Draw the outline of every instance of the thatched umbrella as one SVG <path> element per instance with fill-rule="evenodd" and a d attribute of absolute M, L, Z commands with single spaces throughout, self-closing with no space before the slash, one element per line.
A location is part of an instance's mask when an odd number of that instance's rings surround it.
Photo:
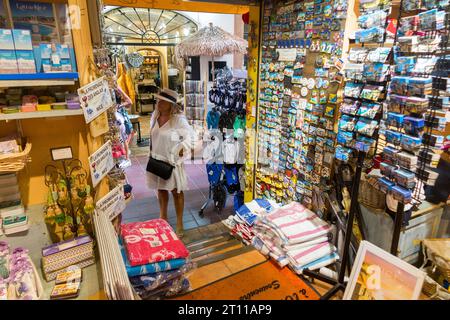
<path fill-rule="evenodd" d="M 203 55 L 212 57 L 212 64 L 213 80 L 214 78 L 214 57 L 219 57 L 226 54 L 237 53 L 245 54 L 248 46 L 247 41 L 239 37 L 233 35 L 216 26 L 209 22 L 209 26 L 203 28 L 199 30 L 194 34 L 190 36 L 180 43 L 175 46 L 175 55 L 177 62 L 184 67 L 186 60 L 189 56 L 199 56 Z"/>

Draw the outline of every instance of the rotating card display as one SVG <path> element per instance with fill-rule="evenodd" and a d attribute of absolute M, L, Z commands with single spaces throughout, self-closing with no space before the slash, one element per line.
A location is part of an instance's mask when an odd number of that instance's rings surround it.
<path fill-rule="evenodd" d="M 437 0 L 417 0 L 413 1 L 402 1 L 399 16 L 399 23 L 394 50 L 395 75 L 391 80 L 387 102 L 387 109 L 380 132 L 380 143 L 384 144 L 380 169 L 384 177 L 379 179 L 378 184 L 379 189 L 392 195 L 394 199 L 403 203 L 419 204 L 424 199 L 423 190 L 423 185 L 434 185 L 438 175 L 433 169 L 437 167 L 440 156 L 440 151 L 444 138 L 441 132 L 445 130 L 447 122 L 444 118 L 448 107 L 448 96 L 450 92 L 447 86 L 450 71 L 448 55 L 449 17 L 449 2 Z"/>
<path fill-rule="evenodd" d="M 318 186 L 325 191 L 330 181 L 336 135 L 334 131 L 338 94 L 342 79 L 341 73 L 343 64 L 341 59 L 344 33 L 344 23 L 347 13 L 347 1 L 334 0 L 297 2 L 287 1 L 264 1 L 262 55 L 260 85 L 258 127 L 258 162 L 256 174 L 256 192 L 258 197 L 265 197 L 283 203 L 298 201 L 311 208 L 314 187 Z M 362 130 L 371 124 L 361 122 L 358 127 Z"/>
<path fill-rule="evenodd" d="M 351 48 L 344 68 L 345 82 L 343 93 L 344 99 L 340 106 L 340 118 L 338 128 L 337 147 L 335 151 L 335 159 L 346 162 L 354 159 L 357 150 L 367 152 L 370 157 L 375 155 L 379 124 L 382 114 L 387 85 L 390 78 L 390 68 L 389 59 L 391 55 L 391 48 L 384 45 L 386 38 L 386 29 L 389 24 L 389 18 L 391 10 L 390 1 L 380 0 L 364 0 L 359 3 L 358 29 L 355 33 L 355 41 L 356 45 Z"/>

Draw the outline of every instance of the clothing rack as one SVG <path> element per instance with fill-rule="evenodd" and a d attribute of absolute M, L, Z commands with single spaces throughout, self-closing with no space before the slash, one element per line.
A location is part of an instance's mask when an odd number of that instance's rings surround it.
<path fill-rule="evenodd" d="M 236 156 L 236 163 L 231 165 L 229 160 L 223 158 L 227 156 L 223 154 L 222 147 L 223 143 L 226 143 L 226 139 L 232 139 L 234 134 L 235 141 L 241 133 L 234 133 L 236 117 L 245 121 L 246 83 L 246 79 L 238 79 L 234 78 L 230 70 L 226 68 L 217 70 L 213 87 L 208 94 L 209 101 L 214 104 L 206 117 L 207 129 L 213 131 L 217 130 L 213 137 L 223 139 L 219 146 L 222 150 L 216 150 L 215 155 L 219 151 L 220 156 L 213 160 L 211 164 L 221 168 L 220 175 L 216 183 L 210 183 L 208 198 L 199 211 L 199 215 L 203 217 L 204 211 L 210 202 L 214 200 L 215 206 L 218 214 L 220 214 L 226 201 L 221 201 L 220 193 L 228 184 L 226 176 L 226 170 L 235 170 L 235 174 L 239 176 L 238 172 L 242 166 L 240 157 Z M 236 190 L 233 192 L 227 189 L 227 193 L 236 194 L 236 192 L 243 192 L 243 190 Z M 237 155 L 240 155 L 242 148 L 238 148 Z M 231 169 L 224 166 L 235 166 L 237 167 Z M 239 141 L 235 144 L 240 147 Z M 240 138 L 243 143 L 243 136 Z M 231 135 L 229 130 L 233 130 Z M 239 177 L 237 180 L 239 186 Z M 245 126 L 241 129 L 245 130 Z"/>

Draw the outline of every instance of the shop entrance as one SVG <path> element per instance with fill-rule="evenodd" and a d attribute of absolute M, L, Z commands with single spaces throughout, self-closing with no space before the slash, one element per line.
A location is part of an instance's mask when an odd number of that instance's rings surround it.
<path fill-rule="evenodd" d="M 236 162 L 217 172 L 217 167 L 213 168 L 220 177 L 214 183 L 208 175 L 210 167 L 204 160 L 205 149 L 211 142 L 211 134 L 208 129 L 217 128 L 218 124 L 212 126 L 207 116 L 212 110 L 218 121 L 223 114 L 234 116 L 227 121 L 235 120 L 236 114 L 239 110 L 239 119 L 245 120 L 246 87 L 246 60 L 243 54 L 228 54 L 221 56 L 211 57 L 194 53 L 183 62 L 177 60 L 175 47 L 199 30 L 212 24 L 219 27 L 233 36 L 247 39 L 246 31 L 248 27 L 244 22 L 242 14 L 193 12 L 164 9 L 105 6 L 103 10 L 103 38 L 113 53 L 114 63 L 124 65 L 135 93 L 130 115 L 136 131 L 140 131 L 130 143 L 130 165 L 126 170 L 128 182 L 132 187 L 133 199 L 123 214 L 122 223 L 126 223 L 159 218 L 160 214 L 157 191 L 148 187 L 145 168 L 148 160 L 150 129 L 150 119 L 155 110 L 157 101 L 154 96 L 161 88 L 168 88 L 177 92 L 183 100 L 184 113 L 190 125 L 194 128 L 198 141 L 192 149 L 192 156 L 184 164 L 189 190 L 184 191 L 184 240 L 199 265 L 207 265 L 248 252 L 252 247 L 246 247 L 229 235 L 229 229 L 221 222 L 234 213 L 235 203 L 239 196 L 243 202 L 244 189 L 237 172 L 243 165 Z M 175 230 L 177 219 L 172 197 L 169 193 L 168 220 Z M 222 112 L 220 94 L 236 100 L 234 107 Z M 217 97 L 216 101 L 210 96 L 214 93 Z M 234 176 L 234 182 L 230 182 L 230 176 Z M 245 121 L 241 122 L 245 131 Z M 242 151 L 245 144 L 241 141 Z"/>

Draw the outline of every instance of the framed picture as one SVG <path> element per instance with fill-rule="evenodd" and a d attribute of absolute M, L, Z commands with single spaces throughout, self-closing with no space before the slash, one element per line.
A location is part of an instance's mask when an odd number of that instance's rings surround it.
<path fill-rule="evenodd" d="M 362 241 L 360 245 L 344 295 L 343 300 L 418 300 L 425 277 L 425 273 L 411 265 L 367 241 Z"/>

